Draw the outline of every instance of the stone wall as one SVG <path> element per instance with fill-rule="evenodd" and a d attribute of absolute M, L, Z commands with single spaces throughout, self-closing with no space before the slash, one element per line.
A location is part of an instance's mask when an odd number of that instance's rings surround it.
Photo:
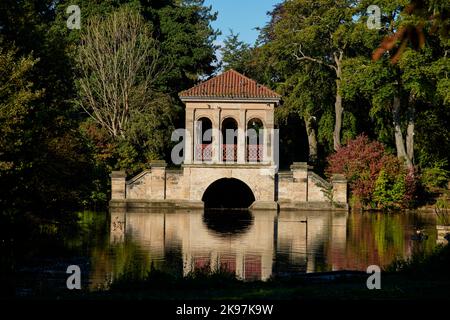
<path fill-rule="evenodd" d="M 124 172 L 115 172 L 111 173 L 112 189 L 112 203 L 126 202 L 130 200 L 134 202 L 133 206 L 139 206 L 139 202 L 147 206 L 152 202 L 156 203 L 158 208 L 164 203 L 168 203 L 190 207 L 192 205 L 196 207 L 203 205 L 202 198 L 207 188 L 214 182 L 223 178 L 235 178 L 245 183 L 252 191 L 256 200 L 251 209 L 276 209 L 280 207 L 286 209 L 312 209 L 347 208 L 347 183 L 342 175 L 334 175 L 331 183 L 312 172 L 312 168 L 305 163 L 294 163 L 291 167 L 291 171 L 276 173 L 275 166 L 260 164 L 251 165 L 227 164 L 198 164 L 184 165 L 182 170 L 167 170 L 164 162 L 155 162 L 150 164 L 150 169 L 143 172 L 127 181 Z"/>
<path fill-rule="evenodd" d="M 331 202 L 332 185 L 322 178 L 310 170 L 308 173 L 308 187 L 307 202 Z"/>
<path fill-rule="evenodd" d="M 182 170 L 166 170 L 166 198 L 171 200 L 182 199 L 188 199 L 188 189 L 186 184 L 186 180 Z"/>
<path fill-rule="evenodd" d="M 317 209 L 338 208 L 347 209 L 347 183 L 342 175 L 337 175 L 333 176 L 332 183 L 328 182 L 312 171 L 312 167 L 307 165 L 307 163 L 294 163 L 291 167 L 291 171 L 278 173 L 277 200 L 281 208 L 288 209 Z"/>
<path fill-rule="evenodd" d="M 151 179 L 152 180 L 151 170 L 146 170 L 141 173 L 130 180 L 126 184 L 126 199 L 152 199 Z"/>
<path fill-rule="evenodd" d="M 214 182 L 223 178 L 234 178 L 240 180 L 248 185 L 253 192 L 256 201 L 274 201 L 275 187 L 274 189 L 275 167 L 273 166 L 251 166 L 247 165 L 243 166 L 235 165 L 217 165 L 213 166 L 209 165 L 190 165 L 184 167 L 184 176 L 190 181 L 189 186 L 190 186 L 189 197 L 190 200 L 201 200 L 204 193 L 209 186 Z"/>

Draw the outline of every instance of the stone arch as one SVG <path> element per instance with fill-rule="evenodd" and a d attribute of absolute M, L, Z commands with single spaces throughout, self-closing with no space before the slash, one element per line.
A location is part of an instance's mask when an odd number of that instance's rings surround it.
<path fill-rule="evenodd" d="M 212 160 L 212 136 L 213 122 L 209 117 L 205 116 L 200 116 L 202 117 L 197 118 L 195 122 L 195 131 L 194 135 L 195 143 L 195 160 L 200 161 L 208 161 Z"/>
<path fill-rule="evenodd" d="M 222 157 L 223 161 L 236 162 L 237 160 L 237 150 L 238 138 L 239 132 L 238 134 L 239 123 L 235 118 L 230 116 L 222 119 L 221 126 L 221 139 Z"/>
<path fill-rule="evenodd" d="M 235 178 L 220 178 L 209 184 L 203 193 L 201 200 L 205 203 L 205 208 L 218 209 L 248 209 L 256 200 L 253 190 L 246 183 L 239 179 Z"/>
<path fill-rule="evenodd" d="M 238 110 L 227 110 L 222 109 L 220 115 L 220 123 L 222 124 L 224 120 L 225 120 L 229 118 L 233 118 L 237 123 L 239 128 L 241 126 L 240 115 Z"/>
<path fill-rule="evenodd" d="M 202 113 L 198 114 L 195 118 L 195 120 L 196 122 L 204 118 L 209 120 L 212 124 L 213 121 L 211 115 L 207 113 Z"/>
<path fill-rule="evenodd" d="M 206 116 L 202 116 L 195 120 L 196 128 L 196 143 L 200 143 L 207 144 L 211 143 L 211 137 L 205 137 L 205 133 L 208 129 L 212 129 L 213 127 L 213 123 L 211 119 Z"/>
<path fill-rule="evenodd" d="M 269 175 L 261 175 L 261 171 L 257 168 L 250 169 L 242 168 L 210 168 L 201 167 L 197 168 L 190 168 L 187 171 L 189 175 L 189 200 L 201 201 L 202 198 L 207 188 L 217 180 L 225 178 L 234 178 L 240 180 L 247 185 L 251 189 L 256 201 L 274 201 L 273 186 L 273 176 Z"/>
<path fill-rule="evenodd" d="M 256 119 L 260 120 L 265 128 L 269 128 L 270 126 L 270 119 L 269 119 L 267 114 L 267 110 L 248 110 L 246 116 L 246 125 L 252 119 Z"/>
<path fill-rule="evenodd" d="M 258 115 L 254 115 L 256 116 L 250 116 L 247 121 L 247 129 L 252 121 L 259 122 L 263 129 L 267 127 L 266 122 L 264 118 Z"/>
<path fill-rule="evenodd" d="M 247 121 L 246 133 L 247 139 L 247 143 L 252 142 L 252 144 L 257 144 L 257 143 L 261 144 L 262 144 L 262 140 L 260 143 L 259 140 L 264 138 L 262 134 L 260 134 L 259 130 L 264 130 L 265 128 L 265 124 L 260 118 L 254 117 Z M 256 143 L 254 143 L 253 143 L 252 138 L 257 138 L 257 139 Z M 259 136 L 253 137 L 254 132 L 255 133 Z M 254 131 L 250 132 L 251 129 L 255 130 Z"/>
<path fill-rule="evenodd" d="M 260 162 L 263 160 L 264 152 L 264 134 L 265 124 L 261 119 L 257 117 L 253 117 L 247 121 L 246 132 L 246 160 L 249 162 Z"/>

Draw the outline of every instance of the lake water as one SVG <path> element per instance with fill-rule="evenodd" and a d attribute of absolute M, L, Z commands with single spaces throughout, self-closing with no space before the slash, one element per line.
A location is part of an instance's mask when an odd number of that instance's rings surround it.
<path fill-rule="evenodd" d="M 67 276 L 66 269 L 68 265 L 79 265 L 82 271 L 82 287 L 91 289 L 104 288 L 113 280 L 126 272 L 131 273 L 138 277 L 143 276 L 153 267 L 182 277 L 197 268 L 222 268 L 235 273 L 239 278 L 247 280 L 265 280 L 273 276 L 340 270 L 366 270 L 369 265 L 387 266 L 396 258 L 406 258 L 415 253 L 430 252 L 438 243 L 447 241 L 438 235 L 439 226 L 433 213 L 352 213 L 305 211 L 297 212 L 216 212 L 188 211 L 167 213 L 131 212 L 116 211 L 109 214 L 88 212 L 80 214 L 80 230 L 57 238 L 23 244 L 14 253 L 15 295 L 37 294 L 50 290 L 65 290 Z M 421 230 L 427 239 L 419 240 L 414 239 L 415 230 Z"/>

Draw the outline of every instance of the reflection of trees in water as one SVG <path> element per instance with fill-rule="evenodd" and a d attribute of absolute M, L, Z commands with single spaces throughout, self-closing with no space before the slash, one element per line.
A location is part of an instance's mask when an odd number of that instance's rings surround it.
<path fill-rule="evenodd" d="M 314 248 L 313 254 L 308 254 L 308 259 L 312 259 L 313 260 L 314 272 L 325 272 L 332 271 L 334 262 L 336 261 L 332 260 L 326 259 L 327 253 L 332 251 L 332 244 L 329 243 L 324 241 L 325 242 L 322 242 Z M 338 252 L 339 255 L 342 252 Z"/>
<path fill-rule="evenodd" d="M 238 235 L 242 234 L 249 230 L 253 223 L 253 216 L 249 211 L 245 210 L 206 210 L 203 216 L 203 222 L 209 230 L 213 231 L 215 235 L 230 237 L 228 236 Z"/>
<path fill-rule="evenodd" d="M 166 248 L 164 256 L 164 261 L 162 265 L 160 270 L 162 270 L 170 274 L 178 276 L 183 276 L 183 264 L 182 247 L 180 242 L 174 242 L 169 244 Z"/>
<path fill-rule="evenodd" d="M 130 279 L 139 279 L 144 277 L 152 267 L 155 267 L 155 264 L 150 255 L 143 255 L 139 245 L 132 241 L 127 241 L 109 247 L 105 246 L 96 248 L 92 250 L 93 269 L 91 277 L 91 288 L 94 289 L 107 286 L 112 281 L 120 277 L 126 277 Z M 156 262 L 156 267 L 159 265 Z"/>
<path fill-rule="evenodd" d="M 401 212 L 396 214 L 378 213 L 359 213 L 349 214 L 348 223 L 348 233 L 346 256 L 347 264 L 352 263 L 354 268 L 363 270 L 373 263 L 382 267 L 389 265 L 395 258 L 405 258 L 416 252 L 430 252 L 435 247 L 436 241 L 436 234 L 435 223 L 429 215 L 423 214 Z M 428 240 L 421 242 L 411 240 L 411 237 L 417 229 L 421 229 L 429 236 Z"/>

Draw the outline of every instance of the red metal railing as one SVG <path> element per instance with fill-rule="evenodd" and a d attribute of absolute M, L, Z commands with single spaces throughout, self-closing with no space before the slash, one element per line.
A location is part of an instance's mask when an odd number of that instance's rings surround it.
<path fill-rule="evenodd" d="M 198 161 L 212 161 L 212 144 L 197 144 L 195 152 L 195 159 Z M 263 145 L 247 145 L 247 162 L 261 162 L 263 159 Z M 235 162 L 237 161 L 237 144 L 223 144 L 222 147 L 222 161 Z"/>
<path fill-rule="evenodd" d="M 212 159 L 212 144 L 198 144 L 200 145 L 196 145 L 195 159 L 199 161 L 211 161 Z"/>
<path fill-rule="evenodd" d="M 222 145 L 222 159 L 223 161 L 236 162 L 237 160 L 237 145 L 235 144 L 226 144 Z"/>
<path fill-rule="evenodd" d="M 262 161 L 263 157 L 263 145 L 248 145 L 247 152 L 247 161 L 252 162 L 258 162 Z"/>

